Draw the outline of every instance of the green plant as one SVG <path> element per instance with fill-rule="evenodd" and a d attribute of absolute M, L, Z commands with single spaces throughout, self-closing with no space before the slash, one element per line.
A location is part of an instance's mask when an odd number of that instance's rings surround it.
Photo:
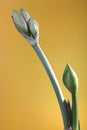
<path fill-rule="evenodd" d="M 14 9 L 12 18 L 14 23 L 14 24 L 16 28 L 22 35 L 30 44 L 34 50 L 41 61 L 49 77 L 54 89 L 56 96 L 58 100 L 61 112 L 63 118 L 64 128 L 66 130 L 80 130 L 80 127 L 78 119 L 78 94 L 77 96 L 78 90 L 78 79 L 73 69 L 67 63 L 63 76 L 63 82 L 67 89 L 71 92 L 72 96 L 72 108 L 71 110 L 70 103 L 70 102 L 65 100 L 65 99 L 62 92 L 57 79 L 51 66 L 48 60 L 40 46 L 39 41 L 38 43 L 39 35 L 39 31 L 37 22 L 32 18 L 30 16 L 24 9 L 20 9 L 20 13 Z"/>

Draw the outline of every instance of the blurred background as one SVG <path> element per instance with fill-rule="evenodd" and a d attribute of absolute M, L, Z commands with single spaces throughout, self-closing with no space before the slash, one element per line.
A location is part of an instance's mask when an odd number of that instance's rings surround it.
<path fill-rule="evenodd" d="M 14 9 L 18 10 L 22 8 L 26 9 L 29 13 L 39 24 L 40 36 L 39 40 L 40 44 L 51 64 L 57 77 L 62 90 L 66 99 L 69 99 L 71 102 L 71 94 L 67 91 L 62 82 L 62 77 L 63 73 L 66 63 L 70 64 L 77 74 L 79 79 L 79 95 L 78 93 L 79 101 L 79 116 L 81 124 L 81 130 L 87 130 L 87 85 L 86 81 L 87 75 L 87 0 L 60 0 L 42 0 L 44 1 L 38 0 L 1 0 L 0 3 L 0 63 L 0 130 L 64 130 L 63 123 L 59 106 L 53 89 L 49 79 L 41 63 L 32 48 L 28 43 L 17 31 L 13 24 L 11 17 Z"/>

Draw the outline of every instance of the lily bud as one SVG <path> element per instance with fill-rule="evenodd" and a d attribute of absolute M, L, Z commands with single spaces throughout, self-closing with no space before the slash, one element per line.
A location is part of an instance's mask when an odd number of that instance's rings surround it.
<path fill-rule="evenodd" d="M 29 22 L 30 16 L 27 11 L 23 10 L 25 9 L 20 9 L 20 13 L 22 17 L 23 17 L 27 24 L 28 20 Z"/>
<path fill-rule="evenodd" d="M 78 79 L 76 74 L 69 64 L 67 64 L 64 71 L 63 78 L 63 82 L 67 89 L 72 93 L 76 91 L 78 91 Z"/>
<path fill-rule="evenodd" d="M 21 15 L 15 10 L 14 9 L 12 18 L 15 25 L 17 29 L 21 34 L 22 32 L 26 34 L 28 33 L 28 28 L 26 23 Z"/>
<path fill-rule="evenodd" d="M 30 17 L 28 24 L 30 28 L 30 32 L 31 32 L 33 37 L 36 37 L 39 32 L 38 31 L 38 25 L 36 21 L 31 18 Z"/>
<path fill-rule="evenodd" d="M 28 12 L 23 9 L 20 9 L 20 13 L 17 13 L 19 12 L 15 10 L 14 9 L 12 18 L 16 28 L 17 28 L 17 29 L 29 43 L 33 46 L 38 43 L 38 39 L 39 35 L 38 25 L 35 20 L 32 19 L 28 13 Z"/>

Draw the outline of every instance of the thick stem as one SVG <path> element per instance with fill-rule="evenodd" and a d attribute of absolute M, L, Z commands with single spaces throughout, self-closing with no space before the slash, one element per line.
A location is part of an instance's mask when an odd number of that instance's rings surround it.
<path fill-rule="evenodd" d="M 66 109 L 63 95 L 59 85 L 56 77 L 53 70 L 46 57 L 44 53 L 39 45 L 40 44 L 35 44 L 33 47 L 33 48 L 37 54 L 41 61 L 49 77 L 54 89 L 58 100 L 62 115 L 64 124 L 64 128 L 67 128 L 67 119 L 68 121 L 67 113 Z"/>
<path fill-rule="evenodd" d="M 78 98 L 77 91 L 73 93 L 72 94 L 72 118 L 73 118 L 72 122 L 72 126 L 73 130 L 79 130 L 78 117 Z"/>

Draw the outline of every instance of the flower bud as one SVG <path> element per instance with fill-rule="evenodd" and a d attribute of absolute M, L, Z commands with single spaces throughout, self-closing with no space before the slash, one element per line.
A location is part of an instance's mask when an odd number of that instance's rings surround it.
<path fill-rule="evenodd" d="M 33 37 L 37 37 L 36 36 L 38 32 L 38 25 L 36 21 L 31 18 L 30 17 L 28 24 L 30 29 L 30 33 L 31 32 Z"/>
<path fill-rule="evenodd" d="M 20 14 L 15 10 L 14 9 L 12 18 L 15 25 L 17 29 L 20 33 L 23 32 L 26 34 L 28 33 L 28 28 L 26 23 Z"/>
<path fill-rule="evenodd" d="M 70 66 L 70 65 L 67 64 L 64 71 L 63 78 L 63 82 L 67 89 L 72 93 L 76 91 L 78 91 L 78 78 L 75 72 L 74 71 Z"/>
<path fill-rule="evenodd" d="M 27 11 L 23 10 L 25 9 L 20 9 L 20 13 L 22 17 L 23 17 L 27 24 L 28 20 L 29 22 L 30 16 Z"/>
<path fill-rule="evenodd" d="M 20 14 L 15 10 L 14 9 L 12 18 L 15 25 L 15 26 L 19 32 L 23 35 L 26 40 L 29 41 L 29 42 L 33 47 L 36 43 L 37 45 L 39 34 L 38 25 L 36 21 L 32 19 L 28 13 L 26 13 L 28 12 L 23 9 L 20 9 Z"/>

